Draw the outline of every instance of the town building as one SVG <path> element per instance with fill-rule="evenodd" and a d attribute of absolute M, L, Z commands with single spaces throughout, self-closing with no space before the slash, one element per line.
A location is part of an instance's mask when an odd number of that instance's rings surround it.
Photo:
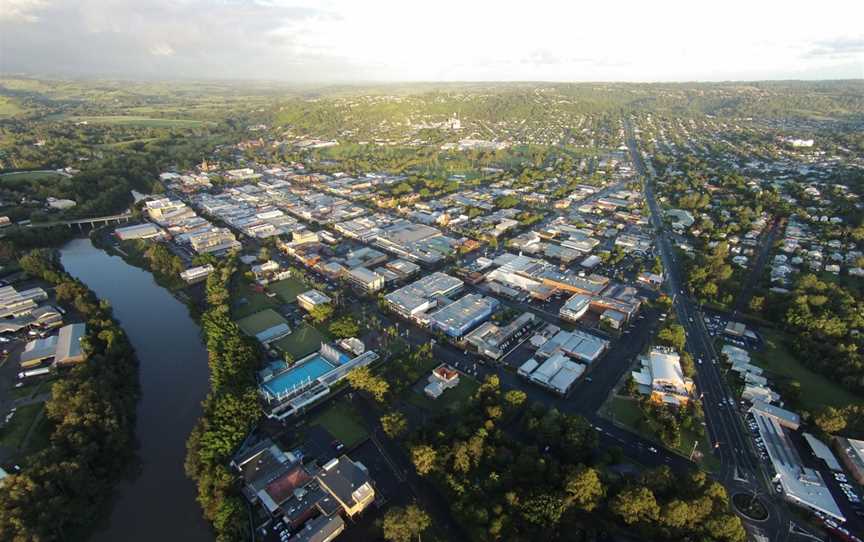
<path fill-rule="evenodd" d="M 323 293 L 317 290 L 310 290 L 296 296 L 296 300 L 299 306 L 305 310 L 311 312 L 315 307 L 328 304 L 332 301 L 330 297 Z"/>
<path fill-rule="evenodd" d="M 500 303 L 497 299 L 473 293 L 469 293 L 429 315 L 428 322 L 431 327 L 440 331 L 453 338 L 461 338 L 469 331 L 489 318 L 498 308 Z"/>
<path fill-rule="evenodd" d="M 814 469 L 805 466 L 787 432 L 798 424 L 789 424 L 792 413 L 779 409 L 771 414 L 772 405 L 756 404 L 750 410 L 774 470 L 773 481 L 780 484 L 784 498 L 788 501 L 811 511 L 822 513 L 843 522 L 845 518 L 819 472 Z"/>
<path fill-rule="evenodd" d="M 214 272 L 214 268 L 211 264 L 204 265 L 190 268 L 179 273 L 180 277 L 188 284 L 193 284 L 201 281 L 205 279 Z"/>
<path fill-rule="evenodd" d="M 597 361 L 608 349 L 610 345 L 609 341 L 580 330 L 569 331 L 559 330 L 548 338 L 544 339 L 537 349 L 535 356 L 541 358 L 548 358 L 561 353 L 577 361 L 590 365 Z"/>
<path fill-rule="evenodd" d="M 60 367 L 70 365 L 84 361 L 86 355 L 81 346 L 80 342 L 86 332 L 86 325 L 82 323 L 64 325 L 56 335 L 31 341 L 26 344 L 19 357 L 19 364 L 22 369 L 32 369 L 42 366 Z"/>
<path fill-rule="evenodd" d="M 384 277 L 379 274 L 364 267 L 357 267 L 350 269 L 347 273 L 347 279 L 353 284 L 359 287 L 368 293 L 373 293 L 383 289 L 385 282 Z"/>
<path fill-rule="evenodd" d="M 833 442 L 835 451 L 838 453 L 840 460 L 846 469 L 856 481 L 860 485 L 864 485 L 864 440 L 859 440 L 843 437 L 834 437 Z"/>
<path fill-rule="evenodd" d="M 157 225 L 150 223 L 143 223 L 145 224 L 140 224 L 117 228 L 115 230 L 115 235 L 120 241 L 139 239 L 151 239 L 164 237 L 164 233 Z"/>
<path fill-rule="evenodd" d="M 690 399 L 694 389 L 694 384 L 692 380 L 684 376 L 680 363 L 680 357 L 676 352 L 668 348 L 656 347 L 651 350 L 649 354 L 640 358 L 642 365 L 640 371 L 633 371 L 632 376 L 641 393 L 648 395 L 655 401 L 676 406 L 687 403 Z"/>
<path fill-rule="evenodd" d="M 442 395 L 448 389 L 455 388 L 460 382 L 459 372 L 445 364 L 441 364 L 433 370 L 431 374 L 428 378 L 428 382 L 424 389 L 424 393 L 432 399 L 436 399 Z"/>
<path fill-rule="evenodd" d="M 390 308 L 405 318 L 414 319 L 420 318 L 425 312 L 438 306 L 439 300 L 456 293 L 464 287 L 464 281 L 441 272 L 435 272 L 421 278 L 414 282 L 385 295 L 385 300 Z"/>
<path fill-rule="evenodd" d="M 466 342 L 474 346 L 481 355 L 493 360 L 498 360 L 519 344 L 521 338 L 531 330 L 536 324 L 537 319 L 533 313 L 525 312 L 504 326 L 500 326 L 492 322 L 485 322 L 465 337 Z"/>
<path fill-rule="evenodd" d="M 539 361 L 535 358 L 530 358 L 518 368 L 517 373 L 535 383 L 551 390 L 561 395 L 566 395 L 574 384 L 584 373 L 586 369 L 585 365 L 572 361 L 562 352 L 557 352 L 544 361 Z"/>

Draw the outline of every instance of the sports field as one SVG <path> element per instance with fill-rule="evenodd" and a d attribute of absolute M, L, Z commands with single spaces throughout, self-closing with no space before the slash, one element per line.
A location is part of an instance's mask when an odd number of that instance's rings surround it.
<path fill-rule="evenodd" d="M 290 354 L 294 360 L 298 360 L 313 352 L 317 351 L 320 347 L 322 342 L 327 342 L 328 338 L 311 325 L 306 323 L 293 330 L 291 334 L 271 343 L 281 351 Z"/>
<path fill-rule="evenodd" d="M 311 289 L 301 281 L 294 278 L 289 278 L 267 285 L 268 290 L 275 292 L 279 298 L 284 303 L 293 303 L 298 295 Z"/>
<path fill-rule="evenodd" d="M 85 122 L 97 124 L 122 125 L 137 126 L 148 128 L 165 128 L 180 127 L 191 128 L 200 126 L 206 123 L 202 121 L 187 119 L 158 118 L 141 116 L 127 115 L 120 115 L 116 116 L 81 116 L 69 117 L 67 120 L 74 122 Z"/>
<path fill-rule="evenodd" d="M 238 325 L 244 333 L 253 337 L 264 331 L 280 324 L 287 324 L 287 321 L 273 309 L 267 309 L 250 315 L 237 321 Z"/>

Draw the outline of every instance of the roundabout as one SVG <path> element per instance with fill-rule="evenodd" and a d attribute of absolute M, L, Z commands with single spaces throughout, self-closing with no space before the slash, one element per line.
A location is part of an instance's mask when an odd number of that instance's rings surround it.
<path fill-rule="evenodd" d="M 764 503 L 755 496 L 747 493 L 737 493 L 732 496 L 732 502 L 734 507 L 737 512 L 749 520 L 757 522 L 762 522 L 767 520 L 769 516 L 768 510 Z"/>

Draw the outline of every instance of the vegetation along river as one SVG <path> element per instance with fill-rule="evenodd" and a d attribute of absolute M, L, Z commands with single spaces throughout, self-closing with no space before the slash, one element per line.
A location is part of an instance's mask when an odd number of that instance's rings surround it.
<path fill-rule="evenodd" d="M 131 480 L 120 482 L 110 518 L 93 538 L 98 541 L 127 541 L 182 540 L 189 542 L 212 540 L 211 532 L 195 499 L 195 486 L 184 474 L 185 442 L 201 410 L 200 405 L 208 389 L 207 352 L 201 342 L 199 328 L 183 304 L 155 283 L 150 273 L 135 267 L 93 246 L 89 239 L 74 239 L 62 248 L 62 262 L 68 272 L 81 280 L 101 298 L 108 300 L 136 350 L 140 363 L 139 375 L 143 395 L 138 407 L 137 436 L 139 442 L 140 470 Z"/>

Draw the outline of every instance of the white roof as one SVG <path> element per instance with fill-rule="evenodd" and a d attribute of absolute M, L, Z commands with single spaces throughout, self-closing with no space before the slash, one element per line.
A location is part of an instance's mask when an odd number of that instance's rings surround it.
<path fill-rule="evenodd" d="M 684 388 L 684 379 L 683 372 L 681 368 L 678 354 L 671 352 L 665 352 L 654 350 L 650 353 L 650 363 L 651 373 L 655 381 L 660 380 L 674 384 L 677 387 Z"/>

